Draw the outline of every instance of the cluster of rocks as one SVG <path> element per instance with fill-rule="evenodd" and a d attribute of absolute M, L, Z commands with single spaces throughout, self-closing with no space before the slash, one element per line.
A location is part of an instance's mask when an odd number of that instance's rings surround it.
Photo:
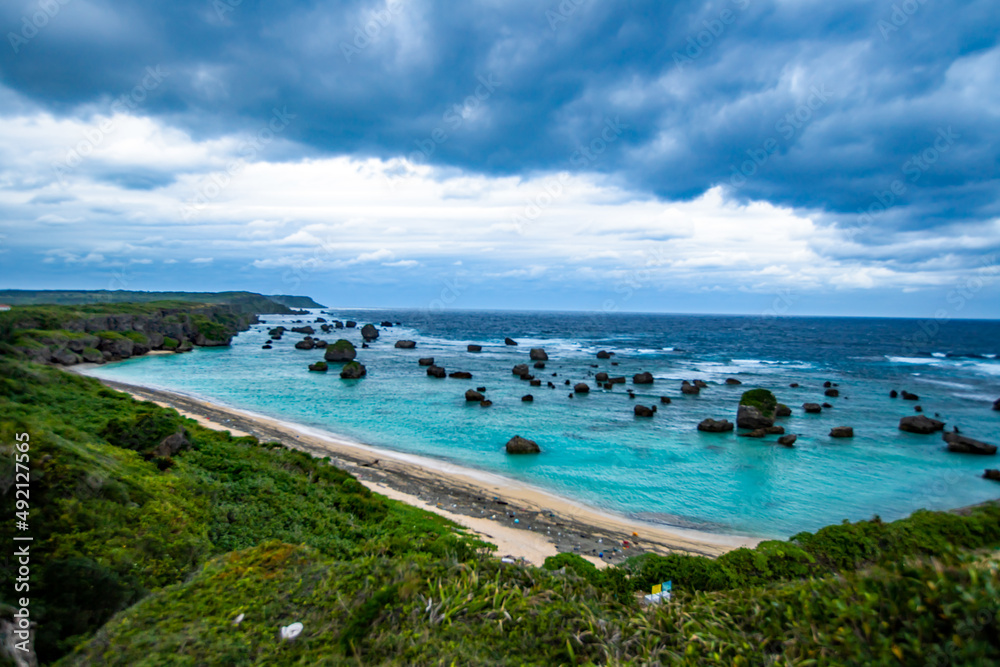
<path fill-rule="evenodd" d="M 81 363 L 102 363 L 144 355 L 154 350 L 189 352 L 196 346 L 207 347 L 229 346 L 235 334 L 260 321 L 255 314 L 244 313 L 229 305 L 192 305 L 190 309 L 162 308 L 147 314 L 110 314 L 68 318 L 54 327 L 51 322 L 36 321 L 31 314 L 16 323 L 15 328 L 40 332 L 30 336 L 32 345 L 13 344 L 13 348 L 31 361 L 69 366 Z"/>

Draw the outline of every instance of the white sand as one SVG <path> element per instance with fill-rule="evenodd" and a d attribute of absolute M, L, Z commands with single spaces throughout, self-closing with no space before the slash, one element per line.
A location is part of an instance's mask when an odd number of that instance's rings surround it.
<path fill-rule="evenodd" d="M 752 547 L 760 542 L 757 538 L 707 533 L 651 524 L 587 506 L 519 481 L 489 472 L 467 468 L 448 462 L 417 455 L 378 448 L 349 440 L 321 430 L 274 419 L 251 412 L 209 402 L 188 395 L 176 394 L 181 398 L 213 410 L 255 422 L 286 435 L 286 445 L 324 456 L 345 457 L 349 460 L 379 460 L 378 470 L 385 473 L 381 482 L 364 482 L 374 491 L 389 497 L 442 515 L 498 546 L 497 556 L 511 555 L 537 565 L 558 552 L 549 537 L 539 532 L 508 527 L 488 519 L 471 517 L 428 503 L 413 495 L 391 487 L 393 470 L 425 480 L 432 486 L 444 486 L 488 497 L 496 496 L 534 512 L 550 512 L 592 527 L 598 531 L 630 535 L 646 549 L 660 553 L 685 552 L 718 555 L 742 546 Z M 242 436 L 248 433 L 188 411 L 179 410 L 182 415 L 194 419 L 204 426 Z M 70 369 L 83 374 L 95 366 L 81 364 Z M 607 565 L 601 559 L 584 555 L 598 565 Z M 149 390 L 166 395 L 174 393 L 155 388 Z M 175 407 L 164 401 L 155 401 L 160 406 Z"/>

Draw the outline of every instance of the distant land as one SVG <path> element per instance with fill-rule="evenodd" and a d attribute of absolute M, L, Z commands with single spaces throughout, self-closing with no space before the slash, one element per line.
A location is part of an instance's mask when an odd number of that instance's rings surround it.
<path fill-rule="evenodd" d="M 268 310 L 270 302 L 291 308 L 320 308 L 325 307 L 307 296 L 277 295 L 263 295 L 245 291 L 223 292 L 167 292 L 112 290 L 0 290 L 0 303 L 16 306 L 45 304 L 66 305 L 77 305 L 101 303 L 143 303 L 157 301 L 182 301 L 198 303 L 213 303 L 249 306 L 261 313 L 276 312 Z"/>

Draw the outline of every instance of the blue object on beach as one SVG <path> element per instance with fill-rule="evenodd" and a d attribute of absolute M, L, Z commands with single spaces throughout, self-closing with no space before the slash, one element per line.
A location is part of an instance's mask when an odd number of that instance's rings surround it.
<path fill-rule="evenodd" d="M 514 522 L 516 524 L 518 524 L 519 523 L 519 519 L 515 519 Z"/>

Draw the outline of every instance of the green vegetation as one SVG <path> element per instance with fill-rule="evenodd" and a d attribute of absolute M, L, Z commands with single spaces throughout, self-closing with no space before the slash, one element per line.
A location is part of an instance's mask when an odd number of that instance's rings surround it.
<path fill-rule="evenodd" d="M 232 335 L 230 327 L 237 324 L 236 319 L 227 321 L 228 318 L 222 318 L 224 322 L 214 321 L 200 314 L 193 314 L 191 320 L 197 333 L 204 335 L 207 339 L 215 341 L 221 341 L 226 340 Z"/>
<path fill-rule="evenodd" d="M 324 372 L 328 371 L 328 366 L 327 362 L 323 361 L 319 361 L 309 365 L 309 370 L 317 372 Z"/>
<path fill-rule="evenodd" d="M 142 345 L 147 345 L 149 341 L 148 337 L 144 334 L 140 332 L 136 331 L 128 331 L 121 334 L 126 338 L 133 341 L 134 343 Z"/>
<path fill-rule="evenodd" d="M 355 350 L 355 346 L 349 341 L 344 339 L 339 339 L 332 344 L 328 345 L 328 347 L 338 351 L 344 351 Z"/>
<path fill-rule="evenodd" d="M 777 400 L 771 391 L 760 388 L 744 391 L 739 404 L 757 408 L 764 417 L 773 417 L 777 404 Z"/>
<path fill-rule="evenodd" d="M 107 389 L 94 380 L 0 356 L 0 441 L 4 446 L 0 479 L 12 479 L 14 433 L 28 432 L 31 436 L 33 557 L 32 612 L 39 623 L 37 646 L 43 660 L 52 660 L 90 636 L 116 612 L 162 586 L 179 583 L 209 557 L 276 539 L 310 546 L 330 558 L 397 557 L 413 552 L 467 559 L 483 544 L 457 535 L 450 523 L 436 516 L 374 495 L 347 473 L 307 454 L 206 429 L 170 411 Z M 155 457 L 153 451 L 164 436 L 186 430 L 192 447 L 169 458 Z M 5 561 L 0 575 L 4 603 L 12 601 L 14 561 Z M 13 517 L 13 491 L 3 495 L 3 510 Z"/>
<path fill-rule="evenodd" d="M 133 304 L 169 301 L 182 302 L 188 304 L 224 304 L 236 306 L 245 312 L 290 314 L 290 308 L 319 308 L 324 307 L 308 297 L 281 295 L 269 296 L 248 292 L 226 292 L 210 293 L 188 292 L 152 292 L 117 290 L 0 290 L 0 302 L 16 306 L 47 304 L 61 305 L 108 304 L 128 303 Z"/>
<path fill-rule="evenodd" d="M 166 336 L 164 338 L 162 347 L 167 350 L 178 348 L 179 342 L 177 339 Z"/>
<path fill-rule="evenodd" d="M 644 555 L 603 571 L 573 553 L 548 558 L 542 568 L 502 564 L 480 543 L 440 517 L 369 492 L 355 478 L 326 461 L 280 445 L 206 429 L 174 412 L 108 389 L 94 380 L 0 355 L 0 482 L 13 479 L 13 435 L 26 431 L 31 437 L 32 610 L 42 662 L 69 665 L 501 664 L 862 665 L 873 664 L 996 664 L 1000 659 L 1000 576 L 996 549 L 1000 544 L 1000 507 L 986 506 L 959 514 L 920 512 L 903 521 L 845 523 L 718 557 Z M 637 597 L 665 579 L 674 581 L 674 600 L 651 609 L 638 606 Z M 0 614 L 12 599 L 13 562 L 0 563 Z M 279 639 L 279 627 L 301 621 L 305 631 L 292 642 Z M 165 448 L 162 440 L 181 434 L 185 447 Z M 13 515 L 13 495 L 5 490 L 1 511 Z"/>

